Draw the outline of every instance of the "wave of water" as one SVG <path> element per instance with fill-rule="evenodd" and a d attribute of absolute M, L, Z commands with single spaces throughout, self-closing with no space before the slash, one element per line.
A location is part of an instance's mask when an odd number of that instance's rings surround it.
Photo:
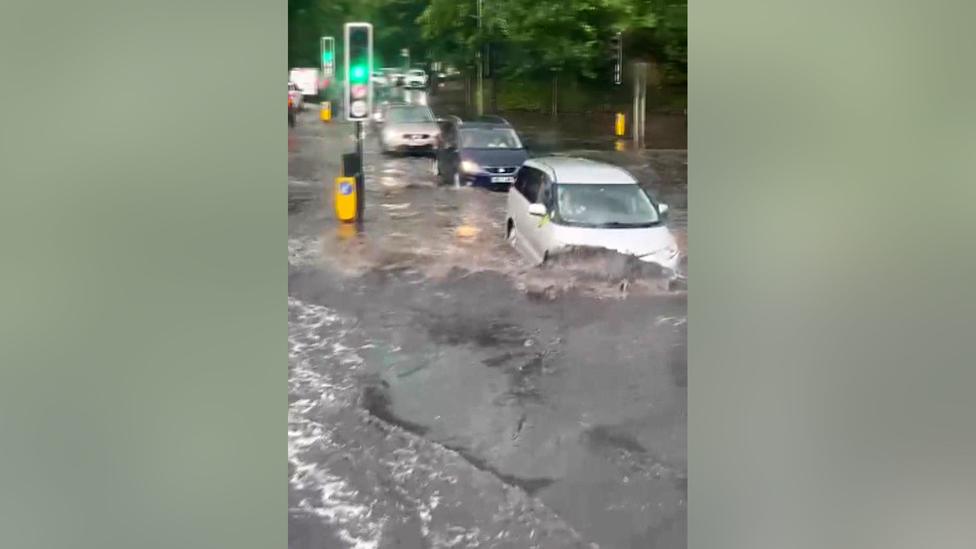
<path fill-rule="evenodd" d="M 328 308 L 289 298 L 289 388 L 288 439 L 290 522 L 314 520 L 324 539 L 318 545 L 332 547 L 341 542 L 342 549 L 377 549 L 394 545 L 392 540 L 416 540 L 418 545 L 435 548 L 504 546 L 534 548 L 596 547 L 582 543 L 577 533 L 537 500 L 476 467 L 455 452 L 374 417 L 362 405 L 362 352 L 372 345 L 355 337 L 353 321 L 341 318 Z"/>

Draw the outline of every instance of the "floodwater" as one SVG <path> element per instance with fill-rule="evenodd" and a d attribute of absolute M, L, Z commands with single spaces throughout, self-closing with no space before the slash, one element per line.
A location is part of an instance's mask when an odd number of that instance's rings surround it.
<path fill-rule="evenodd" d="M 685 547 L 686 512 L 686 292 L 682 278 L 614 252 L 583 251 L 542 268 L 528 266 L 504 239 L 505 194 L 437 186 L 429 156 L 380 156 L 373 135 L 368 135 L 366 213 L 362 231 L 335 223 L 327 191 L 338 172 L 339 154 L 353 150 L 352 126 L 320 123 L 315 113 L 306 113 L 289 133 L 289 547 L 605 547 Z M 683 152 L 576 151 L 628 167 L 662 200 L 672 205 L 671 227 L 684 247 L 686 208 Z"/>

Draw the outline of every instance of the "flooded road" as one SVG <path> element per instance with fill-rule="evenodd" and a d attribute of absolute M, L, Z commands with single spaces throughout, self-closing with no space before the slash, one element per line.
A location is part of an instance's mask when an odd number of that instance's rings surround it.
<path fill-rule="evenodd" d="M 527 265 L 504 240 L 505 194 L 437 186 L 429 156 L 380 156 L 374 136 L 368 135 L 366 215 L 362 233 L 335 223 L 328 190 L 339 171 L 339 154 L 353 150 L 352 126 L 343 123 L 323 124 L 309 111 L 289 133 L 289 547 L 528 547 L 681 548 L 686 541 L 686 297 L 682 280 L 615 253 L 584 254 L 541 269 Z M 624 165 L 673 209 L 670 224 L 684 249 L 685 210 L 684 152 L 635 153 L 589 150 L 576 153 Z"/>

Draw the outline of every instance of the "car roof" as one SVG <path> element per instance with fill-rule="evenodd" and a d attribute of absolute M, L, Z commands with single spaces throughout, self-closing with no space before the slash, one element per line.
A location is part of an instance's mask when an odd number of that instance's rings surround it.
<path fill-rule="evenodd" d="M 462 118 L 455 116 L 451 117 L 459 128 L 480 128 L 484 129 L 497 128 L 512 128 L 511 124 L 503 118 L 498 116 L 485 115 L 480 117 Z"/>
<path fill-rule="evenodd" d="M 637 184 L 636 180 L 629 172 L 615 165 L 577 157 L 559 156 L 550 156 L 534 158 L 527 160 L 524 165 L 541 170 L 547 174 L 553 182 L 561 184 Z"/>

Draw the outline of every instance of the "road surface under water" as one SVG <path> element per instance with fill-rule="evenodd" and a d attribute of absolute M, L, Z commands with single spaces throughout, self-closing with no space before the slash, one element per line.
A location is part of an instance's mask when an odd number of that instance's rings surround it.
<path fill-rule="evenodd" d="M 371 135 L 367 142 L 367 207 L 363 232 L 351 231 L 335 223 L 327 191 L 338 171 L 340 153 L 353 150 L 353 128 L 344 124 L 321 124 L 313 112 L 304 114 L 289 136 L 289 547 L 605 547 L 685 547 L 686 512 L 686 298 L 682 282 L 616 253 L 589 253 L 542 269 L 527 266 L 504 240 L 504 194 L 437 186 L 428 156 L 381 156 Z M 686 220 L 682 153 L 583 152 L 628 167 L 673 208 L 671 223 L 681 242 Z"/>

